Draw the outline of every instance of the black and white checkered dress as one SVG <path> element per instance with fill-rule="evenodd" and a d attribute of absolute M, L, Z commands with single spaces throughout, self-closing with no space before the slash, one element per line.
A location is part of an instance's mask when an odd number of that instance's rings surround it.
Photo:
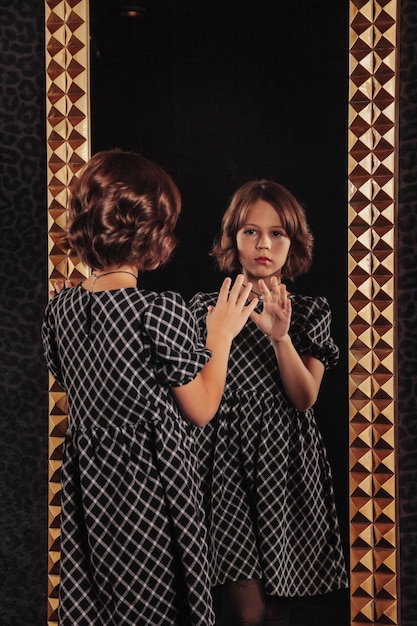
<path fill-rule="evenodd" d="M 209 530 L 209 559 L 213 585 L 244 579 L 263 579 L 266 594 L 288 597 L 319 594 L 346 587 L 347 579 L 336 513 L 330 469 L 323 442 L 312 411 L 299 412 L 289 402 L 283 389 L 274 351 L 267 338 L 250 319 L 233 343 L 225 394 L 217 417 L 197 434 L 198 452 L 200 458 L 207 521 Z M 298 353 L 315 356 L 328 368 L 337 362 L 338 350 L 330 335 L 330 310 L 326 299 L 292 295 L 292 318 L 290 334 Z M 207 306 L 215 302 L 217 294 L 198 294 L 191 300 L 191 307 L 197 317 L 201 332 L 204 337 Z"/>
<path fill-rule="evenodd" d="M 65 443 L 62 478 L 62 550 L 59 618 L 60 626 L 119 626 L 123 625 L 188 626 L 207 626 L 213 623 L 209 582 L 205 531 L 198 478 L 195 466 L 195 429 L 180 416 L 169 389 L 191 381 L 208 360 L 210 354 L 199 341 L 195 322 L 181 297 L 171 292 L 157 294 L 132 288 L 100 292 L 91 295 L 80 286 L 62 291 L 47 307 L 42 333 L 48 367 L 68 392 L 70 424 Z"/>

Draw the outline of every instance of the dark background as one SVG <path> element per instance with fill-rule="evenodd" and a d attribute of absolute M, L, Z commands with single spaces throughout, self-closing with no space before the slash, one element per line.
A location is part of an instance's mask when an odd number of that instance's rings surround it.
<path fill-rule="evenodd" d="M 263 20 L 257 11 L 261 3 L 194 3 L 214 10 L 209 22 L 195 14 L 187 37 L 180 15 L 163 11 L 146 37 L 136 37 L 130 60 L 118 68 L 119 79 L 127 71 L 131 81 L 119 91 L 109 87 L 93 97 L 93 106 L 100 111 L 93 121 L 93 150 L 117 146 L 143 151 L 170 171 L 183 193 L 184 209 L 179 228 L 181 244 L 171 266 L 143 280 L 156 288 L 176 288 L 187 296 L 197 290 L 217 288 L 220 278 L 207 255 L 225 206 L 236 187 L 252 177 L 270 177 L 288 186 L 305 205 L 316 240 L 315 262 L 307 278 L 293 286 L 301 292 L 327 295 L 334 313 L 333 333 L 342 350 L 340 365 L 328 374 L 317 413 L 334 469 L 337 500 L 345 539 L 347 535 L 346 277 L 347 63 L 347 2 L 304 1 L 264 3 L 273 11 L 278 4 L 293 23 L 284 27 L 280 20 Z M 45 118 L 44 6 L 42 0 L 3 0 L 0 18 L 1 73 L 0 88 L 0 208 L 1 212 L 0 341 L 0 625 L 5 626 L 46 626 L 47 601 L 47 476 L 48 388 L 39 339 L 39 330 L 48 290 L 47 257 Z M 417 175 L 416 20 L 414 0 L 401 0 L 401 45 L 399 224 L 399 451 L 402 626 L 417 624 L 417 560 L 416 359 Z M 122 26 L 118 24 L 119 42 L 113 42 L 113 54 L 109 54 L 97 27 L 92 44 L 94 79 L 104 70 L 123 43 Z M 313 62 L 324 51 L 331 65 L 318 73 Z M 238 43 L 245 42 L 235 68 L 230 67 Z M 103 146 L 97 138 L 104 127 L 113 133 Z M 320 18 L 314 24 L 300 17 L 300 9 Z M 229 24 L 220 26 L 219 11 L 229 13 Z M 140 71 L 133 50 L 141 50 L 144 65 Z M 319 39 L 320 49 L 311 49 L 312 39 Z M 166 61 L 175 61 L 169 74 Z M 129 109 L 136 115 L 127 123 Z M 343 626 L 333 619 L 332 626 Z M 130 24 L 129 29 L 144 28 Z"/>
<path fill-rule="evenodd" d="M 346 249 L 347 147 L 347 3 L 321 0 L 228 0 L 182 1 L 156 0 L 140 3 L 147 8 L 143 18 L 135 19 L 122 17 L 118 0 L 92 0 L 91 5 L 92 151 L 116 146 L 135 150 L 158 162 L 172 174 L 182 192 L 184 209 L 179 226 L 180 246 L 170 267 L 150 279 L 152 283 L 176 288 L 188 296 L 200 289 L 218 288 L 218 276 L 209 272 L 214 266 L 208 259 L 208 251 L 229 199 L 236 188 L 250 179 L 270 178 L 287 185 L 305 206 L 317 241 L 314 268 L 303 285 L 311 292 L 332 294 L 334 285 L 345 302 Z M 343 318 L 339 327 L 346 329 Z"/>

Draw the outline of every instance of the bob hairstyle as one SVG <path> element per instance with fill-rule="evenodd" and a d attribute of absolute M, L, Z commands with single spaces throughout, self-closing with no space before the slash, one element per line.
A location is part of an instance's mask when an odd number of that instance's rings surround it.
<path fill-rule="evenodd" d="M 168 261 L 176 244 L 176 238 L 173 232 L 181 209 L 181 198 L 178 188 L 168 174 L 160 167 L 136 153 L 116 149 L 97 153 L 90 159 L 73 189 L 69 207 L 69 216 L 67 232 L 67 243 L 90 268 L 100 271 L 110 266 L 129 264 L 137 266 L 139 271 L 151 270 Z"/>
<path fill-rule="evenodd" d="M 244 224 L 249 210 L 257 201 L 262 200 L 272 206 L 279 216 L 283 226 L 291 242 L 289 253 L 281 274 L 282 279 L 293 280 L 296 276 L 306 273 L 310 267 L 312 262 L 313 237 L 306 220 L 305 212 L 293 195 L 283 186 L 275 182 L 264 180 L 247 182 L 235 192 L 225 213 L 222 220 L 221 232 L 216 239 L 210 254 L 215 258 L 221 271 L 230 273 L 241 269 L 236 240 L 237 233 Z"/>

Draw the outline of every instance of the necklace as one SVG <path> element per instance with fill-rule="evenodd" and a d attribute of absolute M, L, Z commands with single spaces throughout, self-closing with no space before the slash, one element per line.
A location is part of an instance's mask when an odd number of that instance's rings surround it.
<path fill-rule="evenodd" d="M 257 292 L 252 289 L 251 289 L 250 293 L 251 293 L 255 295 L 260 299 L 258 300 L 263 300 L 264 298 L 263 294 Z M 279 281 L 278 285 L 282 284 L 281 283 L 281 281 Z M 244 284 L 241 285 L 244 287 L 246 287 L 246 285 Z"/>
<path fill-rule="evenodd" d="M 249 292 L 257 296 L 259 300 L 263 300 L 264 297 L 263 294 L 261 294 L 253 290 L 252 290 Z M 244 287 L 246 287 L 246 285 L 244 284 L 241 285 Z"/>
<path fill-rule="evenodd" d="M 92 273 L 92 277 L 90 289 L 90 292 L 93 293 L 95 284 L 96 281 L 100 278 L 107 275 L 121 273 L 128 274 L 132 276 L 137 280 L 138 278 L 139 277 L 132 272 L 123 270 L 116 270 L 114 271 L 110 271 L 99 274 L 98 274 L 93 271 Z"/>

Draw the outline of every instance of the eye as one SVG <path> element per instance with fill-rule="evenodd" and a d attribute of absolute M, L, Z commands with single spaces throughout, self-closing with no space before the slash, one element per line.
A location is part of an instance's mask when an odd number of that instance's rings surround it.
<path fill-rule="evenodd" d="M 255 229 L 251 228 L 249 228 L 244 230 L 244 234 L 251 235 L 255 234 L 256 233 Z"/>
<path fill-rule="evenodd" d="M 274 230 L 275 231 L 271 231 L 273 232 L 271 233 L 273 237 L 278 237 L 285 236 L 285 234 L 284 233 L 280 231 Z"/>

